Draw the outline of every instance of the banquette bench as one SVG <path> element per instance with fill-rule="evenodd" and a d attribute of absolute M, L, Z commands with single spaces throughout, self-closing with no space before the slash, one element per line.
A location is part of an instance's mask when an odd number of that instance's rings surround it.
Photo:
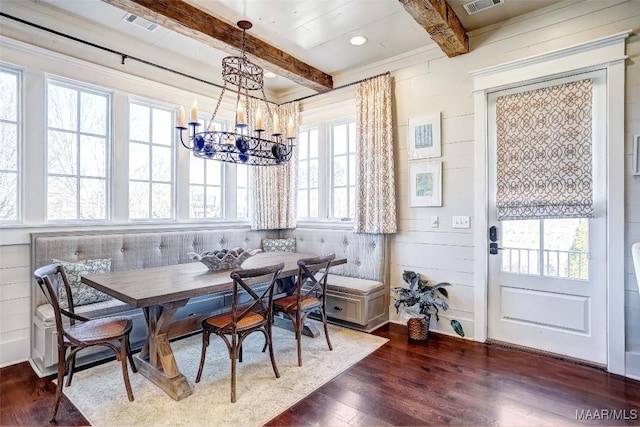
<path fill-rule="evenodd" d="M 85 232 L 31 233 L 32 270 L 56 260 L 71 262 L 96 259 L 111 259 L 111 271 L 123 271 L 192 262 L 187 253 L 231 248 L 260 249 L 263 239 L 285 237 L 296 238 L 296 251 L 318 254 L 333 252 L 339 257 L 347 257 L 348 263 L 331 270 L 327 306 L 331 320 L 361 330 L 371 330 L 388 321 L 388 287 L 384 283 L 384 237 L 380 235 L 362 235 L 347 231 L 304 229 L 273 231 L 254 231 L 242 228 L 219 230 L 114 230 Z M 31 291 L 32 308 L 32 334 L 31 357 L 34 367 L 41 376 L 55 372 L 57 361 L 55 326 L 52 309 L 35 283 Z M 172 336 L 180 336 L 199 330 L 201 319 L 225 308 L 230 302 L 230 295 L 222 293 L 194 298 L 176 313 Z M 115 299 L 76 306 L 76 312 L 89 318 L 116 314 L 130 316 L 135 324 L 130 338 L 133 348 L 139 348 L 147 333 L 142 311 Z M 79 355 L 78 365 L 85 364 L 109 355 L 98 348 L 93 352 L 87 350 Z"/>

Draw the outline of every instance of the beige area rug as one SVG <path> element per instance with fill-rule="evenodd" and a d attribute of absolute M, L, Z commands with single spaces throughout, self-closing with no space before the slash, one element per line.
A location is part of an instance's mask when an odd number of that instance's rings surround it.
<path fill-rule="evenodd" d="M 237 365 L 237 403 L 230 403 L 230 361 L 226 347 L 219 337 L 212 335 L 201 382 L 195 385 L 201 347 L 201 334 L 172 343 L 178 365 L 194 389 L 194 394 L 180 401 L 175 401 L 140 374 L 130 374 L 135 401 L 128 402 L 119 363 L 115 361 L 76 373 L 71 387 L 64 387 L 64 393 L 94 426 L 166 425 L 171 426 L 260 426 L 383 345 L 388 339 L 330 325 L 330 336 L 334 350 L 329 352 L 323 332 L 318 338 L 303 337 L 303 367 L 297 367 L 296 344 L 294 332 L 274 327 L 274 349 L 281 378 L 275 378 L 267 352 L 261 353 L 265 337 L 259 333 L 253 334 L 246 339 L 243 351 L 243 362 Z"/>

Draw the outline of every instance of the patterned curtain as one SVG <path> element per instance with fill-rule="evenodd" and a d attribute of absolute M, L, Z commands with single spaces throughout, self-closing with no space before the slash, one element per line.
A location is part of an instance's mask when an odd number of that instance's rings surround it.
<path fill-rule="evenodd" d="M 496 203 L 498 220 L 538 219 L 551 218 L 592 217 L 594 213 L 592 183 L 592 80 L 582 80 L 561 85 L 499 97 L 496 102 L 497 152 L 497 186 Z"/>
<path fill-rule="evenodd" d="M 297 176 L 298 154 L 297 150 L 294 146 L 293 155 L 287 163 L 281 165 L 251 168 L 252 182 L 252 229 L 257 230 L 296 228 L 297 198 Z M 270 105 L 271 113 L 278 115 L 281 132 L 287 137 L 289 119 L 293 120 L 293 134 L 298 136 L 299 118 L 299 102 L 292 102 L 280 106 Z M 254 113 L 259 106 L 266 126 L 267 130 L 272 129 L 272 117 L 269 116 L 266 104 L 260 100 L 250 99 L 248 110 Z M 254 128 L 255 114 L 250 114 L 248 118 L 250 128 Z"/>
<path fill-rule="evenodd" d="M 355 218 L 355 231 L 359 233 L 397 233 L 393 139 L 392 114 L 392 99 L 391 76 L 387 74 L 358 84 L 356 90 L 357 112 L 357 139 L 359 155 L 356 159 L 357 165 L 356 209 Z"/>

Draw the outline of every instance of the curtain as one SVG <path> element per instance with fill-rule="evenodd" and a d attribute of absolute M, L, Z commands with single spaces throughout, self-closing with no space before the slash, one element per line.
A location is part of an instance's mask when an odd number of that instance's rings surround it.
<path fill-rule="evenodd" d="M 358 84 L 356 88 L 357 116 L 357 143 L 359 155 L 356 159 L 357 180 L 356 197 L 355 231 L 359 233 L 397 233 L 393 139 L 392 114 L 392 98 L 391 77 L 389 73 Z"/>
<path fill-rule="evenodd" d="M 592 181 L 592 80 L 582 80 L 565 84 L 498 97 L 496 102 L 497 154 L 497 183 L 496 204 L 498 220 L 538 219 L 551 218 L 592 217 L 594 212 Z"/>
<path fill-rule="evenodd" d="M 257 230 L 296 228 L 297 180 L 297 174 L 298 158 L 297 147 L 294 147 L 293 154 L 290 160 L 283 164 L 275 166 L 259 166 L 251 168 L 252 196 L 252 229 Z M 270 105 L 271 113 L 278 115 L 282 136 L 287 136 L 290 119 L 293 124 L 293 135 L 298 135 L 299 119 L 299 102 L 291 102 L 280 106 Z M 264 120 L 264 124 L 268 130 L 272 129 L 272 119 L 264 102 L 250 98 L 248 111 L 253 112 L 248 117 L 250 128 L 254 128 L 255 115 L 256 107 L 260 108 Z"/>

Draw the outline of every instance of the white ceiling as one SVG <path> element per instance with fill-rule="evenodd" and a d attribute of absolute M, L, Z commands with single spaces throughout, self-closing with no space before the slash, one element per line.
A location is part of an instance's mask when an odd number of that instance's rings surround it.
<path fill-rule="evenodd" d="M 243 18 L 255 24 L 249 33 L 330 75 L 344 73 L 434 44 L 429 35 L 405 10 L 399 0 L 184 0 L 192 5 L 232 25 Z M 203 44 L 161 27 L 150 32 L 123 20 L 126 12 L 98 0 L 0 0 L 0 9 L 21 18 L 73 36 L 203 78 L 220 73 L 218 65 L 225 54 Z M 470 16 L 464 11 L 462 4 L 469 0 L 447 0 L 458 16 L 467 32 L 559 2 L 559 0 L 507 0 L 502 4 Z M 275 93 L 293 90 L 298 85 L 287 79 L 279 77 L 267 81 L 266 88 Z M 350 45 L 348 41 L 353 35 L 364 35 L 369 39 L 366 44 L 358 47 Z M 196 69 L 180 69 L 182 63 Z M 62 13 L 66 19 L 59 19 Z"/>

